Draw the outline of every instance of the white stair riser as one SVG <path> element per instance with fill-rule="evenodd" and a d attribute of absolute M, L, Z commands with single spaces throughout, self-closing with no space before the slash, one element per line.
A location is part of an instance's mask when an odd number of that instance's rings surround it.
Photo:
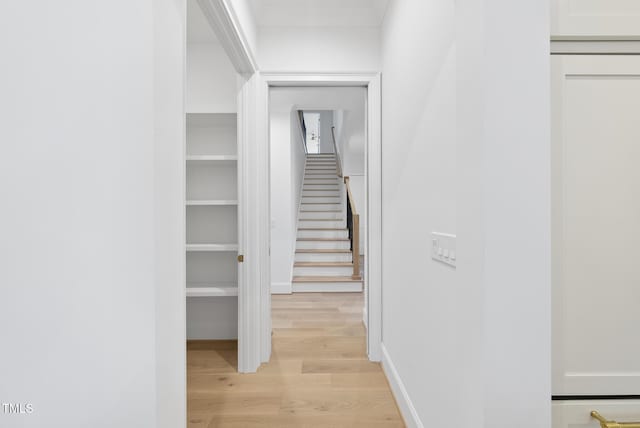
<path fill-rule="evenodd" d="M 320 188 L 323 189 L 340 190 L 340 186 L 338 182 L 327 181 L 321 180 L 316 181 L 312 180 L 307 180 L 303 185 L 304 190 L 312 189 L 316 189 Z"/>
<path fill-rule="evenodd" d="M 348 238 L 348 230 L 301 230 L 299 229 L 297 233 L 297 238 L 330 238 L 339 239 Z"/>
<path fill-rule="evenodd" d="M 314 179 L 315 178 L 324 180 L 337 179 L 337 175 L 334 173 L 335 174 L 318 173 L 314 173 L 308 174 L 310 173 L 305 173 L 305 178 L 304 176 L 305 184 L 311 181 L 307 180 L 310 178 Z"/>
<path fill-rule="evenodd" d="M 332 197 L 328 196 L 324 197 L 313 197 L 303 196 L 302 199 L 302 203 L 337 203 L 341 202 L 341 198 L 337 197 Z"/>
<path fill-rule="evenodd" d="M 339 191 L 335 190 L 303 190 L 302 197 L 317 196 L 324 196 L 340 198 L 340 194 Z"/>
<path fill-rule="evenodd" d="M 294 267 L 293 275 L 296 276 L 349 276 L 353 274 L 353 267 L 349 266 L 340 267 L 336 266 L 330 267 Z"/>
<path fill-rule="evenodd" d="M 308 262 L 352 262 L 352 257 L 351 253 L 295 253 L 295 261 Z"/>
<path fill-rule="evenodd" d="M 339 249 L 350 249 L 350 241 L 296 241 L 296 249 L 330 249 L 334 250 Z"/>
<path fill-rule="evenodd" d="M 310 282 L 306 283 L 292 283 L 293 292 L 362 292 L 362 282 L 336 282 L 328 283 L 320 282 L 316 283 Z"/>
<path fill-rule="evenodd" d="M 340 212 L 335 213 L 333 212 L 309 212 L 301 211 L 299 214 L 299 219 L 324 219 L 322 218 L 337 219 L 344 218 L 344 214 Z"/>
<path fill-rule="evenodd" d="M 311 181 L 307 180 L 307 181 L 303 183 L 303 190 L 308 190 L 319 189 L 339 191 L 341 188 L 338 182 L 330 182 L 322 180 L 315 181 L 311 180 Z"/>
<path fill-rule="evenodd" d="M 304 220 L 299 220 L 298 225 L 299 228 L 342 228 L 346 227 L 346 223 L 344 220 L 336 221 L 326 221 Z"/>
<path fill-rule="evenodd" d="M 324 186 L 311 186 L 309 187 L 305 186 L 302 191 L 304 196 L 327 196 L 327 195 L 335 197 L 342 197 L 342 192 L 338 189 L 333 188 Z"/>
<path fill-rule="evenodd" d="M 311 205 L 307 204 L 301 206 L 301 212 L 312 211 L 334 211 L 338 210 L 342 213 L 342 208 L 340 204 L 337 205 L 333 204 L 313 204 Z"/>

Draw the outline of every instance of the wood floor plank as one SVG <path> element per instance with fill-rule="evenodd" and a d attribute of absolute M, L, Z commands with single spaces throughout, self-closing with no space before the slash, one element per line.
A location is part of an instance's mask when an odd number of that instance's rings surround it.
<path fill-rule="evenodd" d="M 363 293 L 299 293 L 290 295 L 272 295 L 272 357 L 269 363 L 262 365 L 255 374 L 237 374 L 237 341 L 189 341 L 187 345 L 188 428 L 400 428 L 405 427 L 380 364 L 368 361 L 366 353 L 366 332 L 362 321 Z"/>

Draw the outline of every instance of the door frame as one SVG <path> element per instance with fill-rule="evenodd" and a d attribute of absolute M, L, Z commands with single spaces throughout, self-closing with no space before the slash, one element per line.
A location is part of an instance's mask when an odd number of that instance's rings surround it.
<path fill-rule="evenodd" d="M 259 308 L 242 307 L 239 309 L 260 312 L 260 332 L 254 331 L 246 345 L 259 347 L 260 361 L 268 362 L 271 354 L 271 299 L 270 256 L 269 139 L 269 88 L 280 86 L 298 87 L 303 86 L 361 86 L 367 88 L 366 157 L 365 163 L 367 195 L 367 225 L 365 271 L 365 277 L 368 285 L 366 294 L 365 313 L 367 328 L 367 353 L 370 361 L 381 361 L 382 323 L 382 227 L 381 134 L 381 73 L 312 73 L 258 72 L 255 90 L 256 109 L 255 124 L 255 140 L 244 147 L 253 147 L 247 154 L 251 158 L 248 171 L 254 171 L 255 177 L 244 177 L 255 183 L 255 197 L 247 202 L 247 222 L 257 226 L 257 232 L 246 237 L 248 246 L 258 250 L 259 261 L 249 268 L 258 269 L 252 277 L 260 280 L 259 297 L 254 295 L 249 299 L 254 302 L 260 301 Z M 252 96 L 239 100 L 250 102 Z M 244 106 L 239 106 L 239 112 L 245 112 Z M 254 340 L 256 335 L 260 337 L 259 341 Z M 255 294 L 259 291 L 250 287 Z M 255 349 L 251 354 L 257 354 Z"/>

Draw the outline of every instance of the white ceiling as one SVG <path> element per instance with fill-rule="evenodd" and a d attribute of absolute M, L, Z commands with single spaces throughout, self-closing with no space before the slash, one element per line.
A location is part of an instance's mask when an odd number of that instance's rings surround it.
<path fill-rule="evenodd" d="M 358 26 L 380 26 L 389 0 L 250 0 L 257 26 L 262 27 L 282 26 L 289 27 L 305 26 L 318 27 L 324 26 L 335 27 Z"/>
<path fill-rule="evenodd" d="M 217 42 L 217 38 L 214 33 L 196 0 L 187 0 L 187 41 L 191 43 L 208 43 Z"/>

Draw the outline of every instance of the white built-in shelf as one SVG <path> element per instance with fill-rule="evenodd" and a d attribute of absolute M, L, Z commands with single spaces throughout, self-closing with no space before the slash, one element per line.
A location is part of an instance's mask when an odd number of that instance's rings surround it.
<path fill-rule="evenodd" d="M 238 155 L 187 155 L 186 158 L 187 161 L 196 162 L 200 161 L 201 162 L 234 162 L 238 160 Z"/>
<path fill-rule="evenodd" d="M 196 127 L 235 127 L 237 122 L 237 113 L 233 112 L 200 112 L 192 111 L 186 113 L 186 118 L 187 126 Z"/>
<path fill-rule="evenodd" d="M 186 252 L 228 252 L 237 251 L 239 247 L 237 244 L 186 244 Z"/>
<path fill-rule="evenodd" d="M 184 203 L 188 206 L 231 206 L 238 205 L 238 200 L 188 200 Z"/>
<path fill-rule="evenodd" d="M 216 283 L 212 284 L 200 283 L 188 283 L 186 290 L 186 297 L 230 297 L 238 295 L 237 283 Z"/>

